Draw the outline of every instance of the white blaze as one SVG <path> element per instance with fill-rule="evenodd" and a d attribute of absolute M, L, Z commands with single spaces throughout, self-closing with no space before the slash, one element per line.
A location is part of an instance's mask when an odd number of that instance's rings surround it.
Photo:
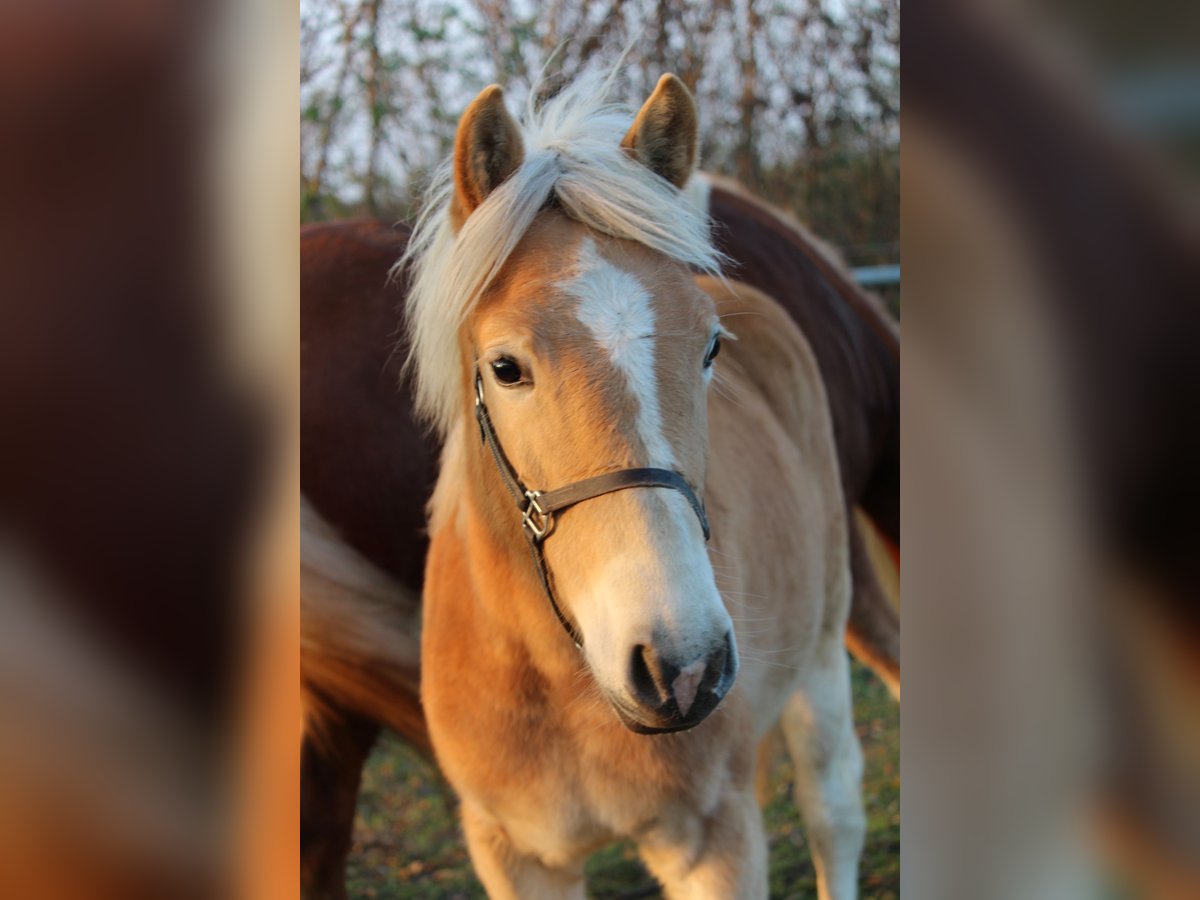
<path fill-rule="evenodd" d="M 673 453 L 663 434 L 655 365 L 655 318 L 651 294 L 636 277 L 602 259 L 591 237 L 585 237 L 581 246 L 576 275 L 560 287 L 580 299 L 578 317 L 609 356 L 615 368 L 623 374 L 637 403 L 638 433 L 649 455 L 645 465 L 670 468 L 674 465 Z"/>
<path fill-rule="evenodd" d="M 584 574 L 575 611 L 586 638 L 585 654 L 601 685 L 635 703 L 627 682 L 631 647 L 657 640 L 659 652 L 685 666 L 670 686 L 683 715 L 693 708 L 708 656 L 732 626 L 715 586 L 711 566 L 696 517 L 683 495 L 673 490 L 655 490 L 664 505 L 650 509 L 656 520 L 642 540 L 623 540 L 617 553 Z M 576 270 L 559 288 L 579 299 L 577 316 L 628 386 L 636 404 L 636 428 L 648 456 L 640 465 L 673 469 L 676 458 L 664 435 L 656 367 L 656 318 L 652 295 L 636 277 L 602 258 L 594 241 L 588 236 L 581 244 Z"/>

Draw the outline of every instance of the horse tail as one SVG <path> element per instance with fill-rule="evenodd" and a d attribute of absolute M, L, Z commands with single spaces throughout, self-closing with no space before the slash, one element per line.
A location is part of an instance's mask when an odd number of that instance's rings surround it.
<path fill-rule="evenodd" d="M 870 518 L 861 510 L 856 510 L 850 522 L 850 564 L 853 583 L 853 594 L 845 641 L 853 655 L 877 674 L 898 701 L 900 693 L 899 548 L 874 527 Z"/>
<path fill-rule="evenodd" d="M 302 496 L 301 503 L 301 673 L 305 709 L 304 732 L 320 744 L 340 725 L 346 711 L 392 728 L 419 750 L 430 753 L 430 742 L 419 694 L 421 597 L 380 570 L 340 539 L 334 530 Z"/>

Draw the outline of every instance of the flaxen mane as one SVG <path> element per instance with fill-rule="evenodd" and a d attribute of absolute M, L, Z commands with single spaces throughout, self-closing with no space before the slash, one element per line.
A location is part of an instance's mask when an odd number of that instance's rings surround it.
<path fill-rule="evenodd" d="M 407 328 L 412 354 L 408 362 L 417 374 L 416 406 L 444 438 L 449 429 L 456 401 L 463 389 L 456 334 L 479 299 L 519 243 L 540 210 L 552 201 L 570 216 L 597 231 L 637 242 L 706 273 L 719 273 L 722 257 L 711 242 L 708 216 L 686 200 L 681 192 L 625 153 L 618 144 L 634 120 L 636 109 L 613 99 L 614 72 L 588 71 L 538 107 L 539 85 L 532 88 L 520 126 L 525 150 L 523 164 L 455 231 L 449 215 L 454 188 L 452 159 L 437 171 L 410 243 L 398 266 L 412 265 L 414 277 L 406 308 Z"/>

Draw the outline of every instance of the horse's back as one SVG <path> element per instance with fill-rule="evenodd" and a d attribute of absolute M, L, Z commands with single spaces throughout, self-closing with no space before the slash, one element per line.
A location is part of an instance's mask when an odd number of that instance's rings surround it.
<path fill-rule="evenodd" d="M 424 509 L 436 474 L 436 449 L 415 418 L 409 389 L 401 374 L 404 356 L 399 326 L 408 285 L 405 272 L 389 282 L 389 271 L 405 250 L 410 232 L 406 225 L 389 226 L 374 220 L 308 225 L 301 234 L 301 442 L 303 458 L 301 485 L 304 496 L 350 546 L 411 589 L 420 590 L 426 545 Z"/>
<path fill-rule="evenodd" d="M 848 273 L 818 241 L 798 224 L 727 180 L 708 176 L 711 186 L 707 199 L 717 245 L 733 262 L 725 274 L 758 289 L 779 303 L 808 339 L 823 376 L 837 442 L 840 472 L 847 497 L 864 507 L 883 533 L 899 547 L 899 344 L 897 327 L 876 301 L 859 288 Z"/>

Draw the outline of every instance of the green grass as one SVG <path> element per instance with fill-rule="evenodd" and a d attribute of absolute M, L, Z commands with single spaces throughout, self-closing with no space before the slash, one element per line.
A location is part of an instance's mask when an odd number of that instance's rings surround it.
<path fill-rule="evenodd" d="M 389 900 L 454 900 L 486 897 L 473 873 L 456 818 L 454 795 L 435 768 L 397 739 L 388 736 L 376 747 L 364 771 L 353 845 L 347 869 L 350 897 Z M 869 827 L 860 870 L 860 890 L 863 898 L 898 898 L 899 892 L 900 811 L 899 806 L 899 709 L 878 679 L 855 663 L 853 681 L 857 727 L 865 758 L 864 797 Z M 815 878 L 800 818 L 791 796 L 792 772 L 790 761 L 782 758 L 774 771 L 764 815 L 770 844 L 770 896 L 776 900 L 805 900 L 816 897 Z M 589 896 L 600 898 L 660 897 L 631 845 L 623 842 L 596 854 L 587 865 Z"/>

